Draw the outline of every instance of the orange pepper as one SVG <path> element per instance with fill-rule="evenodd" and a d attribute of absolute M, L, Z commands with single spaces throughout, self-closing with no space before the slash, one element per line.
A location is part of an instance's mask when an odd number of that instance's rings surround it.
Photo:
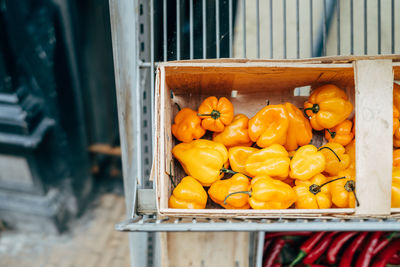
<path fill-rule="evenodd" d="M 337 143 L 330 142 L 319 148 L 319 150 L 323 153 L 326 163 L 324 171 L 325 172 L 332 176 L 336 175 L 341 171 L 347 169 L 350 164 L 350 157 L 349 155 L 345 153 L 345 148 L 341 145 Z"/>
<path fill-rule="evenodd" d="M 312 138 L 312 129 L 310 124 L 308 120 L 304 116 L 302 112 L 297 107 L 290 103 L 286 102 L 284 105 L 288 114 L 289 122 L 286 141 L 285 145 L 284 145 L 287 150 L 290 151 L 296 150 L 299 146 L 303 146 L 304 145 L 309 144 Z"/>
<path fill-rule="evenodd" d="M 231 102 L 226 98 L 222 96 L 219 100 L 214 96 L 210 96 L 203 101 L 199 107 L 198 112 L 201 119 L 202 117 L 202 126 L 205 130 L 209 130 L 215 132 L 222 132 L 227 124 L 228 126 L 232 122 L 234 115 L 234 108 Z"/>
<path fill-rule="evenodd" d="M 197 116 L 197 112 L 189 108 L 184 108 L 178 112 L 174 119 L 174 123 L 171 128 L 173 135 L 180 141 L 185 143 L 190 142 L 194 139 L 198 139 L 202 137 L 206 132 L 201 126 L 201 119 Z"/>
<path fill-rule="evenodd" d="M 173 192 L 169 200 L 169 208 L 184 209 L 203 209 L 206 207 L 207 199 L 207 194 L 203 187 L 197 180 L 190 176 L 185 176 L 181 181 L 176 187 Z"/>
<path fill-rule="evenodd" d="M 348 144 L 345 148 L 346 153 L 349 155 L 350 159 L 350 163 L 348 167 L 348 168 L 353 169 L 355 169 L 356 162 L 355 155 L 355 140 L 354 140 Z"/>
<path fill-rule="evenodd" d="M 393 167 L 400 167 L 400 149 L 395 149 L 393 152 Z"/>
<path fill-rule="evenodd" d="M 308 100 L 304 104 L 304 111 L 307 116 L 310 117 L 310 120 L 312 128 L 318 131 L 325 129 L 332 128 L 345 120 L 351 113 L 353 109 L 353 105 L 348 101 L 348 98 L 345 92 L 336 86 L 331 84 L 327 84 L 320 87 L 313 91 Z"/>
<path fill-rule="evenodd" d="M 394 208 L 400 208 L 400 168 L 398 167 L 394 167 L 392 170 L 392 178 L 391 197 L 391 207 Z"/>
<path fill-rule="evenodd" d="M 355 169 L 347 169 L 338 173 L 338 177 L 345 177 L 345 179 L 341 179 L 330 183 L 330 189 L 332 197 L 332 201 L 335 206 L 339 208 L 355 208 L 356 199 L 354 189 L 355 191 Z M 333 177 L 332 180 L 338 179 L 339 178 Z"/>
<path fill-rule="evenodd" d="M 284 105 L 280 104 L 281 105 L 269 105 L 265 107 L 261 110 L 252 118 L 249 121 L 248 131 L 250 139 L 254 142 L 257 142 L 258 146 L 263 148 L 275 144 L 285 145 L 286 141 L 287 133 L 289 125 L 289 117 Z"/>
<path fill-rule="evenodd" d="M 219 133 L 215 132 L 213 135 L 213 141 L 218 142 L 224 144 L 227 148 L 237 146 L 251 146 L 252 142 L 249 137 L 248 132 L 248 122 L 249 120 L 246 115 L 238 114 L 234 118 L 231 124 L 225 127 L 223 131 Z"/>
<path fill-rule="evenodd" d="M 332 205 L 331 196 L 329 186 L 326 185 L 328 178 L 321 174 L 318 174 L 308 180 L 295 180 L 295 184 L 297 184 L 293 188 L 297 195 L 297 199 L 295 205 L 297 209 L 329 209 Z M 315 191 L 315 187 L 320 187 Z"/>
<path fill-rule="evenodd" d="M 329 141 L 327 142 L 332 142 L 340 144 L 344 146 L 345 146 L 351 142 L 354 136 L 352 132 L 352 123 L 350 120 L 346 120 L 344 121 L 333 128 L 325 130 L 325 138 Z"/>
<path fill-rule="evenodd" d="M 249 196 L 246 194 L 235 194 L 226 199 L 226 205 L 224 202 L 225 198 L 231 193 L 239 191 L 247 191 L 250 184 L 250 182 L 248 178 L 242 174 L 234 174 L 231 178 L 223 180 L 219 180 L 212 184 L 208 191 L 210 198 L 216 203 L 227 209 L 249 209 L 250 205 L 248 204 L 248 200 Z"/>
<path fill-rule="evenodd" d="M 233 147 L 228 150 L 228 156 L 230 165 L 232 170 L 236 172 L 251 176 L 245 169 L 247 160 L 250 155 L 259 150 L 259 149 L 253 147 L 235 146 L 237 147 Z"/>
<path fill-rule="evenodd" d="M 397 109 L 395 105 L 393 105 L 393 136 L 398 129 L 399 129 L 400 125 L 399 116 L 400 118 L 400 113 L 398 109 Z"/>

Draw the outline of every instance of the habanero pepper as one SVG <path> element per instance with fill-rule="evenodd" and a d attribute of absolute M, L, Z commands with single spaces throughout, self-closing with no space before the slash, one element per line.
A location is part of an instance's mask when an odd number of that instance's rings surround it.
<path fill-rule="evenodd" d="M 324 171 L 325 172 L 332 176 L 338 175 L 339 172 L 344 170 L 347 169 L 350 163 L 350 157 L 349 155 L 345 153 L 345 149 L 342 145 L 337 143 L 329 142 L 323 146 L 319 149 L 323 154 L 325 158 L 326 163 Z"/>
<path fill-rule="evenodd" d="M 329 141 L 327 142 L 332 142 L 340 144 L 344 146 L 348 145 L 353 139 L 354 135 L 352 132 L 352 122 L 349 120 L 344 120 L 344 121 L 340 123 L 336 126 L 334 128 L 328 129 L 325 130 L 325 138 Z"/>
<path fill-rule="evenodd" d="M 306 264 L 312 264 L 320 258 L 324 253 L 329 246 L 335 234 L 336 236 L 337 232 L 329 232 L 327 235 L 322 238 L 322 239 L 312 251 L 304 258 L 303 263 Z"/>
<path fill-rule="evenodd" d="M 368 267 L 370 264 L 373 254 L 375 248 L 378 243 L 380 238 L 383 234 L 383 232 L 373 232 L 368 240 L 365 247 L 361 252 L 356 262 L 356 267 Z"/>
<path fill-rule="evenodd" d="M 231 102 L 226 98 L 222 96 L 219 100 L 214 96 L 210 96 L 203 101 L 199 107 L 198 111 L 198 115 L 202 120 L 201 125 L 205 130 L 209 130 L 215 132 L 221 132 L 224 130 L 225 126 L 230 124 L 234 117 L 234 108 Z"/>
<path fill-rule="evenodd" d="M 295 152 L 291 161 L 290 162 L 290 169 L 289 176 L 293 179 L 303 180 L 307 180 L 316 175 L 324 171 L 326 163 L 326 161 L 323 153 L 316 148 L 315 146 L 311 145 L 306 145 L 301 147 Z"/>
<path fill-rule="evenodd" d="M 228 152 L 224 145 L 213 141 L 202 139 L 196 140 L 189 143 L 181 143 L 177 145 L 172 149 L 172 153 L 176 159 L 180 162 L 186 174 L 196 179 L 204 186 L 209 186 L 216 181 L 220 179 L 224 176 L 224 171 L 228 164 Z"/>
<path fill-rule="evenodd" d="M 326 232 L 317 232 L 313 234 L 300 246 L 300 251 L 296 257 L 289 266 L 290 267 L 296 266 L 297 264 L 301 262 L 301 260 L 313 250 L 318 242 L 325 236 Z"/>
<path fill-rule="evenodd" d="M 292 151 L 297 149 L 300 146 L 304 145 L 309 144 L 312 138 L 312 129 L 308 119 L 306 119 L 301 111 L 297 107 L 287 101 L 284 105 L 288 115 L 289 120 L 289 124 L 287 134 L 286 142 L 284 146 L 288 151 Z"/>
<path fill-rule="evenodd" d="M 400 167 L 393 167 L 392 170 L 392 179 L 391 198 L 391 207 L 394 208 L 400 208 Z"/>
<path fill-rule="evenodd" d="M 393 136 L 398 129 L 399 129 L 400 125 L 399 116 L 400 118 L 400 113 L 398 108 L 394 105 L 393 106 Z"/>
<path fill-rule="evenodd" d="M 332 197 L 332 202 L 336 207 L 341 208 L 354 208 L 357 201 L 355 193 L 355 169 L 347 169 L 338 173 L 338 177 L 344 177 L 347 179 L 341 179 L 334 181 L 330 184 L 330 190 Z M 333 180 L 336 178 L 332 178 Z"/>
<path fill-rule="evenodd" d="M 393 167 L 400 167 L 400 149 L 395 149 L 393 152 Z"/>
<path fill-rule="evenodd" d="M 185 176 L 181 181 L 175 188 L 169 200 L 168 204 L 169 208 L 182 209 L 203 209 L 206 207 L 207 199 L 207 193 L 199 182 L 195 179 L 189 176 Z"/>
<path fill-rule="evenodd" d="M 365 239 L 367 237 L 368 233 L 369 232 L 361 232 L 351 243 L 345 250 L 341 258 L 341 260 L 339 264 L 339 267 L 347 267 L 352 266 L 352 262 L 354 255 Z"/>
<path fill-rule="evenodd" d="M 348 98 L 345 92 L 336 86 L 331 84 L 327 84 L 320 87 L 313 91 L 310 96 L 308 100 L 304 104 L 304 112 L 306 116 L 310 118 L 310 122 L 313 129 L 319 131 L 325 129 L 329 129 L 334 127 L 345 120 L 349 116 L 353 110 L 353 106 L 348 100 Z"/>
<path fill-rule="evenodd" d="M 243 191 L 247 190 L 250 184 L 249 178 L 239 173 L 234 175 L 230 179 L 219 180 L 213 183 L 208 190 L 208 194 L 213 201 L 226 209 L 249 209 L 250 205 L 248 204 L 248 200 L 249 196 L 246 194 L 237 194 L 233 195 L 227 199 L 224 204 L 224 198 L 231 193 L 239 191 Z"/>
<path fill-rule="evenodd" d="M 348 240 L 349 240 L 358 233 L 356 232 L 342 232 L 344 233 L 340 233 L 337 237 L 336 236 L 333 240 L 327 253 L 326 258 L 328 263 L 332 264 L 336 263 L 338 254 Z"/>
<path fill-rule="evenodd" d="M 202 137 L 206 132 L 201 126 L 201 119 L 197 116 L 197 112 L 189 108 L 184 108 L 178 112 L 174 119 L 174 124 L 170 127 L 173 134 L 179 141 L 184 142 L 189 142 L 194 139 L 198 139 Z"/>
<path fill-rule="evenodd" d="M 355 158 L 355 140 L 353 139 L 345 148 L 346 153 L 349 155 L 350 159 L 350 163 L 348 167 L 348 168 L 353 169 L 355 169 L 355 163 L 356 165 Z"/>
<path fill-rule="evenodd" d="M 289 117 L 284 105 L 280 104 L 278 105 L 269 105 L 265 107 L 257 113 L 254 117 L 249 120 L 248 130 L 249 136 L 252 141 L 257 143 L 258 146 L 264 148 L 276 144 L 284 145 L 286 143 L 287 133 L 289 125 Z"/>
<path fill-rule="evenodd" d="M 297 199 L 294 206 L 298 209 L 329 209 L 332 205 L 331 196 L 329 186 L 324 186 L 328 182 L 328 178 L 327 178 L 322 174 L 317 174 L 309 180 L 301 181 L 303 180 L 295 180 L 295 184 L 297 184 L 293 188 L 297 195 Z"/>
<path fill-rule="evenodd" d="M 250 155 L 259 150 L 259 149 L 252 147 L 237 146 L 229 149 L 228 152 L 229 163 L 231 167 L 232 170 L 236 172 L 245 174 L 246 175 L 251 175 L 245 170 L 247 160 Z"/>
<path fill-rule="evenodd" d="M 213 141 L 218 142 L 224 144 L 228 148 L 238 146 L 251 146 L 253 142 L 250 139 L 248 133 L 248 122 L 249 120 L 246 115 L 242 114 L 237 114 L 233 119 L 232 124 L 225 126 L 223 131 L 218 133 L 214 131 L 213 137 Z"/>

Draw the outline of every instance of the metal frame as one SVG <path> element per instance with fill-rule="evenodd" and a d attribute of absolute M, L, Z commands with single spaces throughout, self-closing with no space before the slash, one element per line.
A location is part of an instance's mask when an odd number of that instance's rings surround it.
<path fill-rule="evenodd" d="M 171 50 L 167 32 L 167 0 L 110 0 L 110 7 L 115 74 L 116 84 L 125 194 L 128 220 L 116 225 L 117 231 L 146 232 L 130 234 L 132 266 L 158 266 L 159 241 L 157 235 L 148 232 L 169 231 L 286 231 L 297 230 L 314 231 L 335 230 L 346 231 L 373 230 L 391 231 L 400 230 L 399 219 L 381 220 L 364 220 L 360 219 L 338 220 L 284 220 L 280 219 L 260 220 L 218 220 L 198 221 L 194 219 L 188 222 L 184 219 L 178 218 L 173 221 L 156 219 L 155 204 L 148 200 L 155 199 L 154 186 L 149 177 L 151 168 L 154 112 L 154 71 L 157 64 L 155 57 L 155 27 L 154 23 L 155 1 L 163 6 L 158 14 L 162 14 L 162 60 L 166 61 L 171 58 L 167 52 Z M 326 45 L 333 12 L 337 12 L 337 54 L 341 55 L 341 31 L 345 25 L 339 23 L 343 15 L 340 11 L 341 2 L 336 0 L 323 0 L 323 8 L 322 21 L 316 23 L 311 15 L 309 20 L 310 28 L 310 56 L 319 56 L 326 55 Z M 221 11 L 220 0 L 202 0 L 201 5 L 202 19 L 202 57 L 206 59 L 211 50 L 207 46 L 208 3 L 214 1 L 216 10 Z M 176 44 L 175 59 L 182 60 L 182 16 L 180 6 L 187 1 L 176 0 Z M 189 0 L 189 59 L 194 58 L 194 13 L 193 0 Z M 228 0 L 228 22 L 229 57 L 233 56 L 233 0 Z M 216 11 L 216 58 L 220 56 L 221 49 L 220 42 L 226 35 L 220 33 L 220 13 Z M 260 57 L 260 1 L 256 0 L 256 27 L 257 57 Z M 395 7 L 400 8 L 391 0 L 391 37 L 392 53 L 395 53 Z M 270 12 L 270 58 L 274 58 L 274 35 L 272 1 L 269 2 Z M 284 56 L 287 57 L 287 27 L 286 0 L 283 0 L 283 22 Z M 367 0 L 364 0 L 364 53 L 368 54 L 368 45 Z M 300 14 L 297 8 L 296 17 L 296 57 L 300 58 Z M 246 39 L 246 0 L 241 0 L 242 6 L 243 25 L 242 38 Z M 354 34 L 354 9 L 353 0 L 350 0 L 350 33 Z M 381 37 L 381 9 L 380 0 L 378 0 L 378 36 Z M 315 0 L 308 0 L 309 12 L 313 14 Z M 148 243 L 154 248 L 153 257 L 147 256 Z M 351 34 L 350 43 L 351 54 L 354 54 L 354 38 Z M 316 37 L 312 35 L 315 24 L 320 28 Z M 246 42 L 243 42 L 243 58 L 247 53 Z M 378 51 L 381 52 L 381 40 L 378 38 Z M 297 0 L 295 7 L 299 7 L 299 0 Z"/>

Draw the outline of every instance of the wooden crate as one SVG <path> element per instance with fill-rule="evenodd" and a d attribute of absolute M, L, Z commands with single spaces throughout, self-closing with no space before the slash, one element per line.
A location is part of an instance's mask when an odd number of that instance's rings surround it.
<path fill-rule="evenodd" d="M 156 183 L 158 215 L 168 216 L 209 217 L 302 218 L 347 217 L 351 216 L 364 217 L 370 216 L 381 217 L 396 216 L 400 209 L 390 209 L 392 154 L 392 122 L 393 80 L 400 80 L 400 56 L 390 55 L 391 56 L 361 57 L 329 57 L 304 60 L 243 60 L 234 59 L 179 61 L 160 64 L 157 71 L 155 117 L 156 121 L 155 154 L 152 176 Z M 326 83 L 332 83 L 345 90 L 354 106 L 354 112 L 356 116 L 356 187 L 360 205 L 354 209 L 331 209 L 317 210 L 297 209 L 275 210 L 230 210 L 219 208 L 196 210 L 174 209 L 168 208 L 168 199 L 172 192 L 169 174 L 172 162 L 172 173 L 178 183 L 185 175 L 182 168 L 172 155 L 171 150 L 177 142 L 171 133 L 171 126 L 177 111 L 176 103 L 183 107 L 188 107 L 196 110 L 202 101 L 211 95 L 228 97 L 234 105 L 235 113 L 245 113 L 249 118 L 266 105 L 267 99 L 272 104 L 290 102 L 301 108 L 308 96 L 294 96 L 294 88 L 308 86 L 315 88 Z M 319 147 L 323 140 L 321 136 L 315 135 L 312 142 Z"/>

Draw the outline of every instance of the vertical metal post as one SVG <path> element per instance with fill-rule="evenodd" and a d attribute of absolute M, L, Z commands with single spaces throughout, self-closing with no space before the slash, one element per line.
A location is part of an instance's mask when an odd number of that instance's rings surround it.
<path fill-rule="evenodd" d="M 163 0 L 163 60 L 165 61 L 169 60 L 167 58 L 167 48 L 168 50 L 167 43 L 167 9 L 166 0 Z"/>
<path fill-rule="evenodd" d="M 151 86 L 150 90 L 151 102 L 151 118 L 152 124 L 152 126 L 155 121 L 154 116 L 155 112 L 154 112 L 155 97 L 154 82 L 155 78 L 154 65 L 154 0 L 150 0 L 150 50 L 151 48 L 150 55 L 150 61 L 151 65 L 150 70 L 150 76 Z M 152 156 L 154 153 L 155 142 L 152 142 Z M 153 130 L 152 133 L 152 140 L 155 140 L 155 134 Z"/>
<path fill-rule="evenodd" d="M 378 15 L 378 21 L 377 25 L 378 29 L 378 54 L 381 54 L 381 0 L 378 0 L 378 5 L 377 9 Z"/>
<path fill-rule="evenodd" d="M 350 46 L 351 54 L 354 54 L 354 7 L 353 0 L 351 0 L 350 3 L 350 43 L 351 41 Z"/>
<path fill-rule="evenodd" d="M 368 13 L 367 4 L 368 0 L 364 0 L 364 54 L 368 54 L 368 28 L 367 21 L 368 23 L 367 17 Z"/>

